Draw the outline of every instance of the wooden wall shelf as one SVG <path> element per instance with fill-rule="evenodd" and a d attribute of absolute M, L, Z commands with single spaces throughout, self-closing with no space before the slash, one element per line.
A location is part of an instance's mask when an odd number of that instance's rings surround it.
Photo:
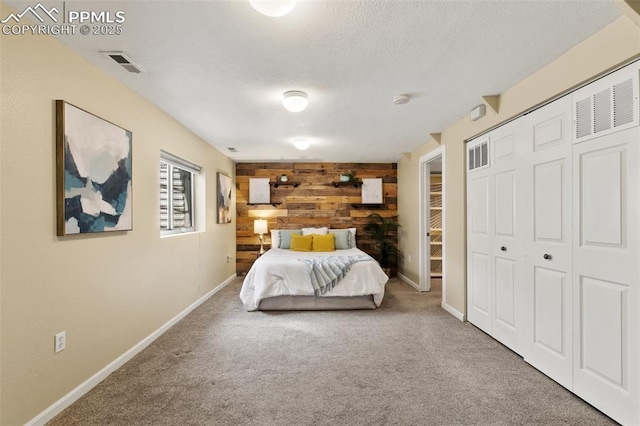
<path fill-rule="evenodd" d="M 296 188 L 301 185 L 301 182 L 295 182 L 289 181 L 285 182 L 279 181 L 275 181 L 277 182 L 270 182 L 269 184 L 275 188 L 277 188 L 280 186 L 292 186 L 295 188 Z"/>
<path fill-rule="evenodd" d="M 381 209 L 386 207 L 386 204 L 365 204 L 361 203 L 359 204 L 351 204 L 354 209 L 358 209 L 362 208 L 366 210 L 367 209 Z"/>
<path fill-rule="evenodd" d="M 336 181 L 332 182 L 333 186 L 337 188 L 339 187 L 346 186 L 352 186 L 355 188 L 357 188 L 361 186 L 362 184 L 362 182 L 358 181 L 345 181 L 347 182 L 339 181 Z"/>

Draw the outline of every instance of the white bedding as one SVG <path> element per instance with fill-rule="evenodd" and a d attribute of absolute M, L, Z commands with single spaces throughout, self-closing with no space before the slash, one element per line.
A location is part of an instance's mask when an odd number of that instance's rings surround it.
<path fill-rule="evenodd" d="M 257 310 L 261 300 L 266 298 L 278 296 L 314 296 L 314 290 L 311 281 L 311 266 L 299 259 L 312 259 L 319 256 L 368 256 L 364 252 L 356 248 L 331 252 L 300 252 L 276 248 L 272 248 L 258 258 L 245 277 L 241 291 L 240 296 L 245 308 L 249 311 Z M 345 277 L 330 291 L 319 297 L 343 297 L 372 295 L 375 305 L 379 306 L 383 300 L 385 285 L 388 279 L 376 260 L 354 263 Z"/>

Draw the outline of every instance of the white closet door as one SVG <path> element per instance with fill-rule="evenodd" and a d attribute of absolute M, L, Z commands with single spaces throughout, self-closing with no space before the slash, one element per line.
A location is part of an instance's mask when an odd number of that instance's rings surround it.
<path fill-rule="evenodd" d="M 524 280 L 525 320 L 525 360 L 567 388 L 572 389 L 572 301 L 571 268 L 572 261 L 571 188 L 572 139 L 571 96 L 566 96 L 531 113 L 524 118 L 524 168 L 525 172 L 523 189 L 524 195 L 525 241 Z"/>
<path fill-rule="evenodd" d="M 522 121 L 516 120 L 490 132 L 491 171 L 493 195 L 492 235 L 490 252 L 494 277 L 493 283 L 494 305 L 492 320 L 492 336 L 516 352 L 521 353 L 522 316 L 523 312 L 522 252 L 522 238 L 519 234 L 521 227 L 520 222 L 520 209 L 517 204 L 519 200 L 517 196 L 518 192 L 522 140 L 519 131 Z"/>
<path fill-rule="evenodd" d="M 493 296 L 493 276 L 491 256 L 491 247 L 492 223 L 490 219 L 493 215 L 492 202 L 493 198 L 488 154 L 489 146 L 489 140 L 488 135 L 470 142 L 467 146 L 467 305 L 467 317 L 470 322 L 488 334 L 492 334 Z"/>
<path fill-rule="evenodd" d="M 637 168 L 640 163 L 640 128 L 636 127 L 574 145 L 573 156 L 574 189 L 573 194 L 574 228 L 573 272 L 574 326 L 574 392 L 622 424 L 640 424 L 639 362 L 640 318 L 640 254 L 639 245 L 640 225 L 640 175 Z"/>

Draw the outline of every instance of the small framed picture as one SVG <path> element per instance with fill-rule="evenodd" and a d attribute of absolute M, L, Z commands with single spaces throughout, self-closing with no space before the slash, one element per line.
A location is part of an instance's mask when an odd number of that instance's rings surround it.
<path fill-rule="evenodd" d="M 217 175 L 217 223 L 221 224 L 230 223 L 232 221 L 230 209 L 232 194 L 232 181 L 230 177 L 222 173 L 218 172 Z"/>
<path fill-rule="evenodd" d="M 362 178 L 362 204 L 383 204 L 383 187 L 381 178 Z"/>
<path fill-rule="evenodd" d="M 249 204 L 270 204 L 270 187 L 269 178 L 249 178 Z"/>

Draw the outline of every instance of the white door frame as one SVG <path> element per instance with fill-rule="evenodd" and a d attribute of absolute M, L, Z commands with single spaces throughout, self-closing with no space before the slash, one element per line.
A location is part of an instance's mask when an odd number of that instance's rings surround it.
<path fill-rule="evenodd" d="M 446 292 L 445 267 L 446 256 L 445 255 L 446 215 L 445 178 L 445 147 L 441 146 L 426 154 L 420 157 L 419 162 L 419 255 L 419 283 L 421 291 L 430 291 L 431 278 L 430 253 L 430 237 L 427 235 L 430 231 L 430 163 L 436 160 L 440 160 L 442 164 L 442 232 L 443 236 L 442 249 L 442 296 L 444 300 Z"/>

